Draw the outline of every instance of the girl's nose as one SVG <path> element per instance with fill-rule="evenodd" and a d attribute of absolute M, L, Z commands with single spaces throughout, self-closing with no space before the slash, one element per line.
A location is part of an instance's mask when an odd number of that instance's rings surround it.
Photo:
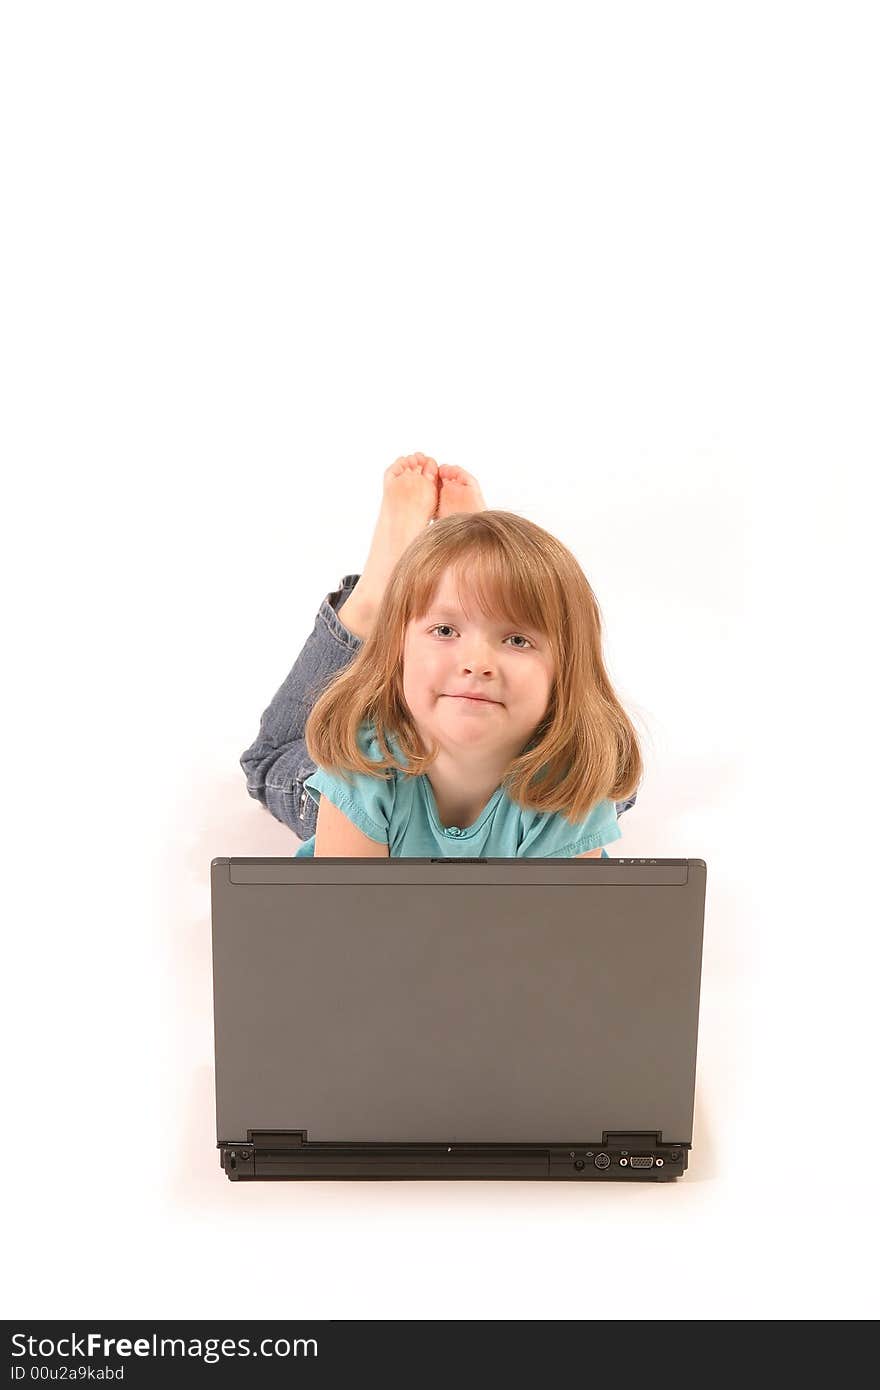
<path fill-rule="evenodd" d="M 470 658 L 463 663 L 463 671 L 471 673 L 478 672 L 483 675 L 491 675 L 494 671 L 494 664 L 490 657 L 482 657 Z"/>
<path fill-rule="evenodd" d="M 458 653 L 459 658 L 462 663 L 462 672 L 478 673 L 492 675 L 496 668 L 495 653 L 490 635 L 481 635 L 476 631 L 472 631 L 462 638 Z"/>

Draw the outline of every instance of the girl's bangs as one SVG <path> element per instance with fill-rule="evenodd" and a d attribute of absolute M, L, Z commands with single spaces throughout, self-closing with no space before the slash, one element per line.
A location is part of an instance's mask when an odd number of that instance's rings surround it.
<path fill-rule="evenodd" d="M 451 571 L 462 610 L 470 617 L 472 603 L 498 623 L 520 624 L 534 630 L 546 632 L 546 595 L 542 595 L 538 567 L 530 568 L 520 565 L 511 565 L 507 556 L 491 551 L 483 551 L 451 559 L 436 572 L 422 572 L 412 588 L 412 617 L 423 617 L 432 606 L 439 588 L 441 575 L 447 568 Z"/>

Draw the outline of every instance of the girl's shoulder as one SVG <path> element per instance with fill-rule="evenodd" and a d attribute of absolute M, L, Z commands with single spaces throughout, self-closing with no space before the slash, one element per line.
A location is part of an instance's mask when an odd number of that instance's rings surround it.
<path fill-rule="evenodd" d="M 380 744 L 375 724 L 367 720 L 362 722 L 358 729 L 357 738 L 358 745 L 363 754 L 369 761 L 381 764 L 386 761 L 386 756 Z M 401 754 L 394 735 L 389 732 L 385 736 L 386 747 L 398 761 L 405 764 L 406 760 Z M 396 768 L 385 769 L 385 774 L 389 779 L 396 778 L 399 774 Z"/>
<path fill-rule="evenodd" d="M 374 774 L 348 769 L 329 769 L 320 766 L 302 783 L 306 792 L 319 806 L 321 797 L 325 796 L 346 815 L 369 837 L 381 841 L 386 840 L 395 801 L 396 782 L 393 769 L 385 771 L 380 769 Z M 359 749 L 369 761 L 380 763 L 385 760 L 374 730 L 363 723 L 358 729 L 357 738 Z"/>
<path fill-rule="evenodd" d="M 618 825 L 615 803 L 608 799 L 597 803 L 586 816 L 574 823 L 561 812 L 538 811 L 520 807 L 519 847 L 517 852 L 520 857 L 571 857 L 606 845 L 622 837 L 622 833 Z"/>

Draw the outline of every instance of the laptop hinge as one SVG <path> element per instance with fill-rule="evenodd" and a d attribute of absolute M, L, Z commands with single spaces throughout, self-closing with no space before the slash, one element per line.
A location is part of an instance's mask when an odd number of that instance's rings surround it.
<path fill-rule="evenodd" d="M 626 1150 L 627 1147 L 638 1148 L 642 1150 L 657 1148 L 663 1143 L 662 1132 L 652 1131 L 603 1131 L 603 1145 Z"/>
<path fill-rule="evenodd" d="M 307 1143 L 307 1130 L 277 1131 L 253 1130 L 248 1128 L 248 1140 L 250 1144 L 266 1147 L 280 1146 L 285 1147 L 300 1146 Z"/>
<path fill-rule="evenodd" d="M 256 1146 L 288 1149 L 301 1147 L 306 1141 L 306 1131 L 260 1131 L 248 1129 L 248 1138 L 244 1141 L 218 1141 L 221 1168 L 233 1182 L 241 1177 L 255 1177 Z"/>

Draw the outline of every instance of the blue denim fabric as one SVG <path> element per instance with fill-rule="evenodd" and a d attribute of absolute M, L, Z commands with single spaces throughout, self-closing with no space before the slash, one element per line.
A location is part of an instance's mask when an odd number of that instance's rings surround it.
<path fill-rule="evenodd" d="M 305 724 L 316 699 L 334 676 L 349 663 L 362 644 L 361 639 L 347 629 L 337 613 L 354 588 L 361 575 L 354 574 L 343 576 L 338 589 L 325 597 L 320 606 L 313 629 L 289 673 L 262 716 L 258 737 L 242 755 L 239 763 L 245 773 L 248 792 L 303 841 L 316 834 L 317 805 L 303 788 L 304 782 L 316 769 L 308 754 L 304 737 Z M 637 801 L 634 793 L 628 800 L 616 803 L 618 817 Z"/>

